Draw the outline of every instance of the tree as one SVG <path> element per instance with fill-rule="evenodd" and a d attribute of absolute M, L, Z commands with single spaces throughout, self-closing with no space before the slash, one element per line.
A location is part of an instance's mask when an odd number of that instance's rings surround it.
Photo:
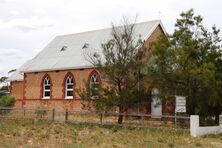
<path fill-rule="evenodd" d="M 203 116 L 212 115 L 212 114 L 216 116 L 218 121 L 219 114 L 222 110 L 222 99 L 221 90 L 222 78 L 221 61 L 222 57 L 221 42 L 219 35 L 220 30 L 213 26 L 211 32 L 203 26 L 203 18 L 199 15 L 194 15 L 194 9 L 189 10 L 181 13 L 179 18 L 176 23 L 174 33 L 170 35 L 162 37 L 152 46 L 151 50 L 153 57 L 148 67 L 150 76 L 153 84 L 161 90 L 162 98 L 166 101 L 170 96 L 179 95 L 184 95 L 187 99 L 187 109 L 189 114 L 199 114 Z"/>
<path fill-rule="evenodd" d="M 7 77 L 3 76 L 4 77 L 0 77 L 0 83 L 5 83 L 7 79 Z"/>
<path fill-rule="evenodd" d="M 130 23 L 126 18 L 123 21 L 122 27 L 118 27 L 112 24 L 112 32 L 111 39 L 105 43 L 101 45 L 103 52 L 101 53 L 86 53 L 87 58 L 96 68 L 101 74 L 102 78 L 106 81 L 107 85 L 99 87 L 96 99 L 92 101 L 94 108 L 98 111 L 108 111 L 113 109 L 118 108 L 120 114 L 118 118 L 118 123 L 121 124 L 123 119 L 122 113 L 126 112 L 130 108 L 141 102 L 142 102 L 143 98 L 147 98 L 147 91 L 144 86 L 143 81 L 146 78 L 144 74 L 141 73 L 141 69 L 143 68 L 143 64 L 144 60 L 143 56 L 146 51 L 147 53 L 147 48 L 144 47 L 144 43 L 140 37 L 135 37 L 134 31 L 135 27 L 135 23 Z M 82 99 L 86 99 L 88 94 L 90 94 L 89 91 L 91 91 L 88 84 L 83 92 L 79 93 Z"/>
<path fill-rule="evenodd" d="M 4 76 L 2 77 L 0 77 L 0 83 L 3 83 L 4 85 L 0 90 L 8 90 L 8 88 L 7 81 L 5 81 L 9 78 Z"/>
<path fill-rule="evenodd" d="M 1 96 L 0 99 L 0 107 L 10 107 L 14 106 L 16 99 L 15 101 L 15 97 L 8 95 L 3 95 L 5 96 Z"/>
<path fill-rule="evenodd" d="M 1 90 L 9 91 L 8 90 L 8 86 L 2 86 L 0 89 Z"/>
<path fill-rule="evenodd" d="M 0 83 L 3 83 L 5 85 L 1 87 L 0 90 L 8 90 L 9 89 L 7 79 L 9 78 L 5 76 L 1 76 L 3 77 L 0 77 Z M 13 69 L 9 71 L 8 74 L 10 74 L 16 71 L 16 69 Z"/>

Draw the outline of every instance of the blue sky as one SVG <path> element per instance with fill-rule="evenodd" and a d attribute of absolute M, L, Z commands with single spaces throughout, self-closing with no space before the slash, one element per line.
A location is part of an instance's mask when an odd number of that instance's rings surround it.
<path fill-rule="evenodd" d="M 32 58 L 52 40 L 56 35 L 67 34 L 84 31 L 110 27 L 111 22 L 117 22 L 124 16 L 128 17 L 133 19 L 138 14 L 138 21 L 146 21 L 150 20 L 161 19 L 168 33 L 172 32 L 174 27 L 175 21 L 178 17 L 181 11 L 191 9 L 189 8 L 194 8 L 196 14 L 201 14 L 204 18 L 204 25 L 210 28 L 213 24 L 222 29 L 222 9 L 221 11 L 222 1 L 218 0 L 149 0 L 83 0 L 79 1 L 69 0 L 0 0 L 0 76 L 6 75 L 9 70 L 18 68 L 27 60 Z"/>

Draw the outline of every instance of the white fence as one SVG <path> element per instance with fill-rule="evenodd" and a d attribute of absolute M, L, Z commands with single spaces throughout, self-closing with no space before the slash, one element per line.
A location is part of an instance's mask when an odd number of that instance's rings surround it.
<path fill-rule="evenodd" d="M 207 126 L 201 127 L 199 124 L 199 116 L 197 115 L 191 115 L 190 120 L 190 132 L 191 136 L 195 137 L 200 136 L 214 134 L 218 134 L 222 133 L 222 123 L 221 118 L 222 120 L 222 115 L 220 115 L 220 121 L 219 126 Z"/>

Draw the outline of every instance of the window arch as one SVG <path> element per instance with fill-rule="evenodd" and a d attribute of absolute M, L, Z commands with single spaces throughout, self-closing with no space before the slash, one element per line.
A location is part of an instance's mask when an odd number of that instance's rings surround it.
<path fill-rule="evenodd" d="M 50 99 L 51 93 L 51 81 L 49 77 L 49 76 L 46 75 L 44 79 L 43 80 L 43 99 Z"/>
<path fill-rule="evenodd" d="M 89 83 L 90 89 L 90 98 L 92 99 L 96 99 L 98 97 L 98 93 L 100 84 L 100 77 L 98 73 L 99 72 L 93 71 L 90 75 Z"/>
<path fill-rule="evenodd" d="M 74 78 L 72 74 L 68 74 L 66 77 L 65 82 L 65 99 L 73 99 L 74 97 Z"/>

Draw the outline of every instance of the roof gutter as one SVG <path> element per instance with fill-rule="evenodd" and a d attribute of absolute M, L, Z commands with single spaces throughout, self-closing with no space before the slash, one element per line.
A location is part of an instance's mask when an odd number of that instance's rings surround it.
<path fill-rule="evenodd" d="M 27 73 L 42 72 L 58 71 L 61 70 L 61 71 L 66 70 L 73 70 L 82 69 L 86 69 L 95 68 L 95 66 L 82 66 L 78 67 L 68 67 L 53 69 L 47 69 L 33 70 L 22 71 L 20 72 Z"/>

